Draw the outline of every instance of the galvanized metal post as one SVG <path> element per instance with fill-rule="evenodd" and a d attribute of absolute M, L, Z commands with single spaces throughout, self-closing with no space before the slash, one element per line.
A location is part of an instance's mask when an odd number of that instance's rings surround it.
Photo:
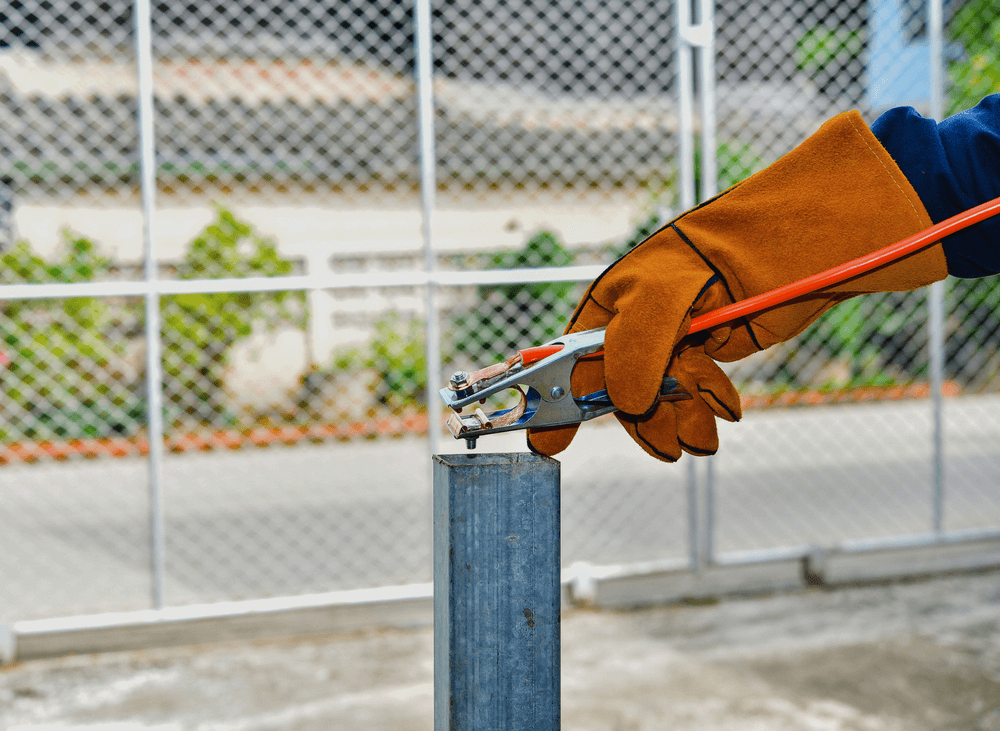
<path fill-rule="evenodd" d="M 552 459 L 525 453 L 493 454 L 434 455 L 434 555 L 435 731 L 487 731 L 550 731 L 560 729 L 560 463 Z"/>

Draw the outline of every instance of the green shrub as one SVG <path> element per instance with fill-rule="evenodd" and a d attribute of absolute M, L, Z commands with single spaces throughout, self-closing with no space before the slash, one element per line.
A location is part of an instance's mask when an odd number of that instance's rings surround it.
<path fill-rule="evenodd" d="M 825 363 L 840 362 L 843 367 L 836 380 L 814 384 L 810 368 L 783 369 L 774 385 L 798 387 L 813 386 L 839 388 L 890 386 L 927 377 L 928 367 L 926 352 L 926 298 L 923 293 L 903 293 L 876 294 L 853 298 L 836 306 L 813 324 L 798 338 L 798 350 L 816 354 L 816 358 Z"/>
<path fill-rule="evenodd" d="M 374 326 L 375 334 L 371 344 L 371 352 L 364 364 L 376 374 L 371 388 L 377 402 L 398 411 L 410 404 L 424 403 L 427 383 L 426 364 L 425 329 L 423 322 L 416 318 L 403 319 L 396 313 L 391 313 L 379 319 Z"/>
<path fill-rule="evenodd" d="M 817 26 L 806 32 L 796 44 L 795 60 L 798 69 L 813 73 L 832 67 L 839 69 L 845 66 L 851 61 L 859 58 L 863 50 L 863 41 L 859 31 L 840 27 Z"/>
<path fill-rule="evenodd" d="M 763 160 L 756 152 L 752 144 L 738 141 L 723 141 L 717 145 L 717 163 L 718 167 L 717 182 L 718 191 L 722 191 L 743 180 L 765 166 Z M 700 165 L 696 169 L 696 191 L 700 191 Z"/>
<path fill-rule="evenodd" d="M 138 434 L 145 425 L 145 389 L 140 373 L 128 373 L 145 364 L 127 363 L 127 344 L 144 333 L 142 302 L 90 297 L 78 298 L 5 301 L 0 309 L 0 341 L 8 363 L 3 373 L 5 415 L 0 427 L 0 440 L 100 437 Z M 206 424 L 235 419 L 226 409 L 225 373 L 232 347 L 261 327 L 273 327 L 286 322 L 305 328 L 303 292 L 197 294 L 162 297 L 161 304 L 167 422 L 193 418 Z M 177 272 L 182 279 L 287 275 L 294 265 L 278 256 L 274 244 L 260 237 L 230 212 L 220 207 L 215 220 L 191 242 Z M 0 283 L 76 283 L 108 278 L 116 270 L 113 261 L 101 255 L 91 240 L 64 231 L 62 247 L 50 261 L 36 254 L 27 242 L 18 242 L 0 257 Z"/>
<path fill-rule="evenodd" d="M 0 337 L 5 355 L 9 361 L 3 374 L 4 418 L 0 426 L 0 436 L 3 440 L 96 437 L 136 433 L 142 422 L 144 407 L 138 383 L 129 383 L 113 366 L 124 354 L 123 321 L 135 318 L 135 308 L 90 297 L 61 299 L 5 300 L 0 317 Z M 77 283 L 103 278 L 113 269 L 110 260 L 100 255 L 93 241 L 64 230 L 61 248 L 50 262 L 33 252 L 28 242 L 18 242 L 0 257 L 0 284 Z"/>
<path fill-rule="evenodd" d="M 478 304 L 472 311 L 460 315 L 453 320 L 447 340 L 454 351 L 446 354 L 446 361 L 462 356 L 474 362 L 507 356 L 518 349 L 550 340 L 561 334 L 576 302 L 574 294 L 578 286 L 571 282 L 525 283 L 482 286 L 478 288 Z M 542 231 L 530 238 L 521 249 L 497 252 L 487 266 L 488 269 L 537 268 L 571 265 L 574 260 L 573 255 L 552 232 Z"/>
<path fill-rule="evenodd" d="M 973 280 L 950 278 L 946 281 L 947 332 L 945 368 L 947 377 L 964 387 L 995 391 L 1000 389 L 1000 295 L 1000 282 L 996 276 Z"/>
<path fill-rule="evenodd" d="M 227 408 L 225 376 L 233 346 L 252 335 L 256 327 L 274 328 L 284 323 L 306 329 L 304 292 L 251 292 L 203 293 L 163 297 L 161 302 L 164 349 L 164 368 L 169 420 L 192 418 L 204 423 L 232 423 L 236 418 Z M 217 217 L 189 245 L 176 274 L 182 279 L 201 279 L 286 276 L 292 273 L 293 263 L 278 256 L 274 242 L 257 235 L 249 224 L 240 221 L 227 209 L 217 206 Z"/>
<path fill-rule="evenodd" d="M 637 225 L 630 236 L 622 243 L 612 246 L 609 250 L 610 257 L 615 261 L 636 246 L 643 242 L 662 227 L 664 223 L 658 213 L 653 213 Z"/>
<path fill-rule="evenodd" d="M 832 27 L 820 25 L 810 29 L 796 43 L 795 60 L 798 69 L 807 73 L 820 93 L 830 94 L 839 98 L 860 96 L 864 86 L 864 39 L 861 31 L 840 25 Z"/>
<path fill-rule="evenodd" d="M 1000 8 L 994 0 L 972 0 L 963 5 L 956 13 L 949 26 L 951 38 L 963 46 L 966 57 L 949 64 L 949 72 L 951 83 L 948 113 L 950 115 L 976 105 L 984 97 L 1000 91 Z"/>

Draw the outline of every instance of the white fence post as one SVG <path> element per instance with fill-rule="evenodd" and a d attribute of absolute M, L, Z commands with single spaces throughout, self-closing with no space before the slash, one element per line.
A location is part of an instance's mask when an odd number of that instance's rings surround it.
<path fill-rule="evenodd" d="M 165 544 L 161 490 L 163 435 L 162 390 L 162 350 L 160 318 L 160 296 L 153 284 L 158 278 L 158 262 L 154 243 L 155 225 L 156 167 L 154 125 L 154 99 L 152 65 L 151 13 L 149 0 L 134 0 L 138 86 L 138 103 L 141 185 L 145 270 L 145 280 L 150 285 L 145 294 L 147 427 L 150 507 L 152 603 L 157 610 L 164 606 L 164 588 Z"/>
<path fill-rule="evenodd" d="M 695 121 L 694 117 L 695 71 L 692 62 L 692 51 L 697 55 L 697 93 L 699 97 L 700 129 L 700 186 L 697 200 L 707 200 L 716 194 L 718 185 L 715 92 L 715 53 L 714 0 L 681 0 L 677 3 L 678 105 L 680 123 L 678 149 L 679 163 L 679 201 L 681 210 L 687 210 L 696 204 L 695 175 Z M 690 561 L 693 569 L 700 570 L 712 554 L 706 542 L 711 540 L 708 522 L 711 508 L 708 504 L 701 510 L 697 464 L 691 461 L 687 471 L 688 484 L 687 488 Z M 714 471 L 706 470 L 706 500 L 714 500 Z M 696 11 L 697 19 L 692 21 L 692 11 Z"/>
<path fill-rule="evenodd" d="M 433 67 L 430 0 L 415 0 L 414 8 L 418 107 L 418 128 L 422 217 L 422 230 L 425 272 L 430 276 L 437 267 L 432 235 L 432 218 L 435 205 L 436 183 L 436 160 L 434 130 Z M 440 358 L 441 349 L 436 285 L 431 277 L 426 287 L 426 352 L 425 356 L 427 379 L 426 390 L 429 454 L 436 454 L 439 450 L 439 444 L 442 407 L 437 392 L 441 369 Z"/>
<path fill-rule="evenodd" d="M 929 361 L 933 416 L 932 421 L 933 496 L 932 517 L 934 533 L 940 535 L 944 529 L 944 507 L 945 493 L 943 415 L 944 357 L 945 341 L 944 325 L 945 317 L 945 290 L 943 282 L 936 282 L 930 286 L 928 293 Z M 930 79 L 931 116 L 939 122 L 944 116 L 943 70 L 943 17 L 942 0 L 928 0 L 928 29 L 930 52 Z"/>

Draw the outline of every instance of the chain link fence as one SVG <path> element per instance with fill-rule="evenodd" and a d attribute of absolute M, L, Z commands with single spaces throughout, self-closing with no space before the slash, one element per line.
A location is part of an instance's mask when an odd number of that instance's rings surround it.
<path fill-rule="evenodd" d="M 467 272 L 609 264 L 682 209 L 677 7 L 664 1 L 456 2 L 432 6 L 435 201 L 428 242 L 422 238 L 417 69 L 412 8 L 407 3 L 342 0 L 151 5 L 155 115 L 157 271 L 164 424 L 163 461 L 150 470 L 144 261 L 133 5 L 126 1 L 11 0 L 0 13 L 0 258 L 3 413 L 0 428 L 0 621 L 149 607 L 161 534 L 163 602 L 172 605 L 430 581 L 427 364 L 441 362 L 430 383 L 557 335 L 584 288 L 580 281 L 437 286 L 428 312 L 425 245 L 440 272 Z M 1000 525 L 997 399 L 1000 284 L 982 281 L 947 283 L 944 359 L 944 498 L 936 497 L 926 292 L 870 296 L 841 305 L 796 339 L 728 368 L 748 411 L 744 423 L 724 430 L 722 451 L 709 468 L 662 465 L 644 457 L 607 419 L 587 426 L 564 459 L 564 555 L 567 563 L 614 564 L 689 557 L 692 475 L 710 490 L 713 556 Z M 928 6 L 906 0 L 719 2 L 714 7 L 714 89 L 695 90 L 715 99 L 717 187 L 724 188 L 778 159 L 839 110 L 858 107 L 869 122 L 890 105 L 911 104 L 931 114 Z M 944 3 L 948 109 L 955 112 L 1000 89 L 994 61 L 997 10 L 984 0 Z M 239 278 L 288 280 L 240 292 Z M 149 489 L 153 481 L 161 488 L 162 524 Z M 427 317 L 436 317 L 439 339 L 428 344 Z M 498 438 L 499 449 L 523 449 L 522 442 Z M 441 448 L 457 448 L 431 424 Z"/>

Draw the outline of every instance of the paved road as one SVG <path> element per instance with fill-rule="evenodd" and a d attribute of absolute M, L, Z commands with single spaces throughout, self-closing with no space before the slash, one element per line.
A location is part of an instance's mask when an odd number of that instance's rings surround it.
<path fill-rule="evenodd" d="M 167 456 L 163 469 L 167 560 L 166 599 L 171 604 L 267 596 L 430 580 L 430 472 L 424 441 L 400 439 Z M 759 412 L 723 429 L 723 451 L 714 461 L 717 490 L 717 547 L 719 552 L 924 532 L 931 524 L 930 414 L 925 402 L 896 403 Z M 0 469 L 0 621 L 148 607 L 150 594 L 148 508 L 146 462 L 131 459 L 8 466 Z M 664 465 L 643 455 L 613 423 L 588 425 L 561 460 L 563 465 L 564 560 L 604 564 L 686 556 L 686 490 L 688 471 L 683 464 Z M 950 400 L 946 414 L 947 480 L 946 526 L 953 529 L 1000 526 L 1000 397 Z M 502 435 L 480 445 L 494 451 L 522 450 L 522 435 Z"/>

